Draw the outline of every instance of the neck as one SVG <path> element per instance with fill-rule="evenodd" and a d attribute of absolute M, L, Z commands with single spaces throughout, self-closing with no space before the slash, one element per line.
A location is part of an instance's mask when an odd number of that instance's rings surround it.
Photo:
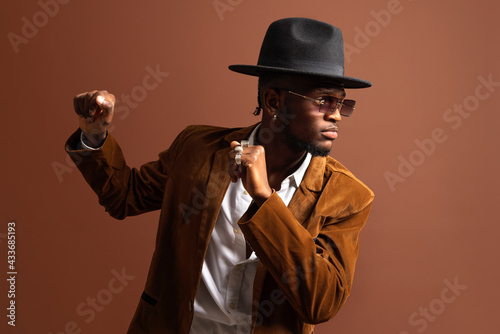
<path fill-rule="evenodd" d="M 262 132 L 263 129 L 262 124 L 257 137 L 258 144 L 263 146 L 265 150 L 267 171 L 269 183 L 274 189 L 279 190 L 282 181 L 288 176 L 297 170 L 305 157 L 307 152 L 305 150 L 292 148 L 288 143 L 285 135 L 283 131 L 279 132 L 272 132 L 273 135 L 271 140 L 267 137 L 261 135 L 265 132 Z M 267 129 L 265 133 L 269 133 Z"/>

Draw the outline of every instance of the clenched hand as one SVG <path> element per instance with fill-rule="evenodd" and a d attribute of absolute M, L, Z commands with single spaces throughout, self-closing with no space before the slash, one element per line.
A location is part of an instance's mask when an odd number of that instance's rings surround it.
<path fill-rule="evenodd" d="M 74 97 L 74 109 L 79 117 L 79 126 L 83 133 L 85 141 L 89 143 L 91 147 L 97 147 L 101 146 L 106 136 L 107 131 L 110 126 L 113 117 L 115 100 L 115 96 L 105 91 L 99 91 L 96 90 L 80 94 Z"/>
<path fill-rule="evenodd" d="M 237 165 L 235 159 L 236 152 L 233 149 L 240 144 L 234 140 L 231 144 L 231 150 L 229 154 L 228 172 L 229 172 L 232 182 L 236 182 L 240 177 L 244 187 L 249 194 L 259 206 L 267 200 L 272 193 L 272 189 L 269 184 L 266 167 L 265 152 L 264 147 L 259 145 L 245 147 L 242 152 L 241 159 L 241 165 Z"/>

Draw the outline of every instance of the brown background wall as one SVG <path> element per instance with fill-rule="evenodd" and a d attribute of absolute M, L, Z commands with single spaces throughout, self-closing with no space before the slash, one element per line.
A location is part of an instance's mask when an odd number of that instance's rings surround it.
<path fill-rule="evenodd" d="M 491 0 L 441 1 L 419 0 L 308 1 L 220 0 L 228 9 L 219 16 L 211 0 L 171 1 L 73 1 L 48 8 L 52 15 L 43 14 L 39 1 L 4 1 L 1 12 L 1 153 L 0 245 L 2 269 L 0 291 L 1 333 L 124 333 L 142 291 L 154 243 L 158 212 L 115 222 L 98 205 L 95 196 L 66 156 L 62 144 L 78 124 L 72 109 L 72 96 L 85 90 L 106 89 L 116 94 L 122 107 L 116 116 L 114 132 L 132 166 L 154 159 L 187 124 L 210 124 L 235 127 L 252 124 L 258 120 L 251 115 L 256 103 L 256 79 L 228 71 L 228 64 L 254 64 L 268 23 L 283 17 L 304 16 L 329 22 L 343 29 L 346 46 L 346 74 L 374 81 L 373 89 L 347 92 L 349 97 L 359 100 L 356 116 L 341 123 L 342 131 L 332 154 L 375 191 L 376 201 L 368 224 L 362 233 L 360 253 L 353 292 L 347 304 L 332 321 L 317 327 L 317 333 L 382 333 L 386 334 L 443 333 L 499 333 L 498 310 L 500 272 L 498 265 L 499 142 L 498 138 L 500 87 L 498 4 Z M 15 220 L 17 237 L 16 328 L 7 326 L 7 223 Z M 139 95 L 148 66 L 170 74 L 144 96 Z M 111 279 L 122 269 L 130 278 L 121 285 Z M 121 94 L 135 94 L 138 103 L 128 107 Z M 91 310 L 87 298 L 98 298 L 99 312 Z M 15 46 L 8 39 L 15 34 L 24 41 Z M 488 78 L 497 84 L 479 88 Z M 36 22 L 35 30 L 22 27 Z M 452 110 L 462 108 L 462 115 Z"/>

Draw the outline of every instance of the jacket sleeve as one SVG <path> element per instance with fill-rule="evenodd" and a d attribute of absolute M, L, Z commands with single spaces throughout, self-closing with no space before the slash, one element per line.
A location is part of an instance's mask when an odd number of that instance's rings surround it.
<path fill-rule="evenodd" d="M 367 220 L 374 196 L 369 189 L 365 188 L 363 200 L 356 199 L 356 209 L 348 203 L 349 210 L 335 211 L 333 215 L 321 215 L 322 226 L 317 236 L 313 237 L 297 220 L 275 192 L 260 208 L 250 208 L 238 223 L 262 263 L 277 283 L 291 305 L 303 321 L 310 324 L 325 322 L 334 316 L 345 302 L 351 290 L 355 264 L 357 259 L 359 233 Z"/>
<path fill-rule="evenodd" d="M 108 211 L 110 215 L 118 219 L 123 219 L 127 216 L 137 215 L 142 213 L 160 209 L 161 207 L 165 183 L 169 175 L 169 166 L 174 162 L 177 145 L 175 140 L 169 149 L 159 154 L 159 159 L 145 164 L 138 169 L 127 166 L 123 153 L 113 136 L 109 134 L 100 150 L 81 150 L 75 149 L 79 140 L 81 131 L 77 130 L 68 140 L 65 147 L 67 152 L 99 199 L 99 203 Z"/>

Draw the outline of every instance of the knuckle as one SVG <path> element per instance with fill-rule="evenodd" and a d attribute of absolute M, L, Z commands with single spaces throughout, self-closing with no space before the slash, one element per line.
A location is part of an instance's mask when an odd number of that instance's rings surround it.
<path fill-rule="evenodd" d="M 98 96 L 103 96 L 107 98 L 108 98 L 110 94 L 105 90 L 99 90 L 95 92 L 95 96 L 97 97 Z"/>

